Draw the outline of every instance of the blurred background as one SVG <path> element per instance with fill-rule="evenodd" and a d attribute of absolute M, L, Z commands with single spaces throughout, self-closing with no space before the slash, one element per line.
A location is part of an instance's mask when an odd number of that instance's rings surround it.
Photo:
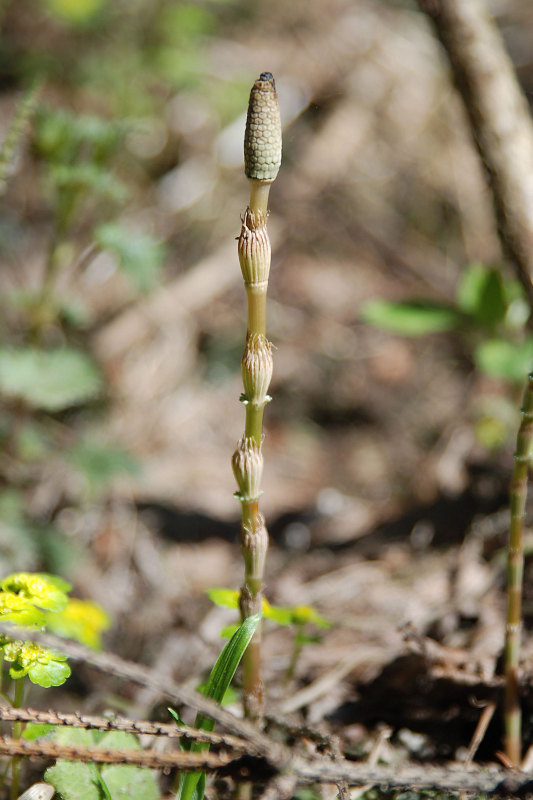
<path fill-rule="evenodd" d="M 273 247 L 267 331 L 276 348 L 271 404 L 266 408 L 263 510 L 272 539 L 266 594 L 277 603 L 311 603 L 333 623 L 325 648 L 309 643 L 296 674 L 304 682 L 347 658 L 345 671 L 353 680 L 377 673 L 401 644 L 397 628 L 409 620 L 443 641 L 462 645 L 491 626 L 496 653 L 500 643 L 503 519 L 521 389 L 533 353 L 526 302 L 500 250 L 486 181 L 443 52 L 414 1 L 361 0 L 244 2 L 240 0 L 1 0 L 0 140 L 4 142 L 0 231 L 0 442 L 0 564 L 2 571 L 45 569 L 72 579 L 79 595 L 98 600 L 114 616 L 108 646 L 183 679 L 209 664 L 220 645 L 219 630 L 235 613 L 212 606 L 204 591 L 211 586 L 239 587 L 238 505 L 229 460 L 243 427 L 240 368 L 245 332 L 245 300 L 235 242 L 249 194 L 241 159 L 247 96 L 260 71 L 271 71 L 276 79 L 284 126 L 283 165 L 271 191 L 269 229 Z M 519 0 L 496 0 L 491 6 L 527 94 L 533 89 L 533 8 Z M 285 631 L 266 635 L 272 675 L 287 666 Z M 340 701 L 333 690 L 316 718 Z M 478 533 L 487 514 L 491 527 Z"/>

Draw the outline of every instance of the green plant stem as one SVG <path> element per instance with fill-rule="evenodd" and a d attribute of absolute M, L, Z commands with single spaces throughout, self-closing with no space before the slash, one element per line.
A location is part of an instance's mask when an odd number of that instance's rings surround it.
<path fill-rule="evenodd" d="M 259 626 L 243 657 L 243 678 L 244 696 L 243 701 L 245 716 L 258 722 L 263 714 L 263 687 L 261 677 L 261 627 Z M 255 569 L 252 569 L 253 557 L 243 548 L 245 567 L 244 583 L 240 599 L 240 606 L 242 619 L 261 612 L 262 608 L 262 574 L 258 575 Z M 266 332 L 266 303 L 267 281 L 259 284 L 246 284 L 248 311 L 248 334 L 259 334 L 264 336 Z M 250 209 L 254 214 L 266 217 L 268 200 L 271 182 L 250 179 Z M 258 406 L 249 402 L 246 406 L 245 437 L 253 438 L 259 448 L 261 448 L 264 405 Z M 257 499 L 242 502 L 242 530 L 255 530 L 262 524 L 259 511 L 259 504 Z"/>
<path fill-rule="evenodd" d="M 268 209 L 268 201 L 270 188 L 272 181 L 268 181 L 255 179 L 250 179 L 250 201 L 249 206 L 251 210 L 255 212 L 259 211 L 263 213 L 266 217 Z"/>
<path fill-rule="evenodd" d="M 523 550 L 523 534 L 527 493 L 528 470 L 530 461 L 530 452 L 533 441 L 533 374 L 529 374 L 526 385 L 521 412 L 522 419 L 518 431 L 513 472 L 510 489 L 510 527 L 507 560 L 507 609 L 505 643 L 505 692 L 504 709 L 505 753 L 514 766 L 520 766 L 522 745 L 521 722 L 521 711 L 519 697 L 519 667 L 522 615 L 522 592 L 524 561 Z"/>
<path fill-rule="evenodd" d="M 256 333 L 265 335 L 266 331 L 266 299 L 267 285 L 266 282 L 263 284 L 253 284 L 246 286 L 248 309 L 248 330 Z"/>
<path fill-rule="evenodd" d="M 21 757 L 12 756 L 11 765 L 11 775 L 10 800 L 16 800 L 19 795 Z M 20 678 L 14 681 L 14 693 L 13 708 L 23 708 L 24 690 L 25 686 L 24 682 L 25 678 Z M 21 737 L 23 728 L 22 722 L 18 721 L 13 723 L 13 738 L 18 739 Z"/>

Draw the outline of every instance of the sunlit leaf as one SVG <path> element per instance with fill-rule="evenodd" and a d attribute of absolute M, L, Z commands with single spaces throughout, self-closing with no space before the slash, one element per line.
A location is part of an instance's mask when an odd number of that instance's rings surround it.
<path fill-rule="evenodd" d="M 502 321 L 506 315 L 507 305 L 505 287 L 500 270 L 493 268 L 488 268 L 479 264 L 473 264 L 466 269 L 461 277 L 457 290 L 457 299 L 459 307 L 466 313 L 471 314 L 481 325 L 493 326 Z"/>
<path fill-rule="evenodd" d="M 44 779 L 55 787 L 62 800 L 101 800 L 100 789 L 95 766 L 78 762 L 58 760 L 55 765 L 45 770 Z"/>
<path fill-rule="evenodd" d="M 61 636 L 73 638 L 90 647 L 97 650 L 101 647 L 101 634 L 110 627 L 111 621 L 104 609 L 96 603 L 70 597 L 67 606 L 61 611 L 46 614 L 45 623 L 48 630 Z"/>
<path fill-rule="evenodd" d="M 165 254 L 164 245 L 147 233 L 133 231 L 115 222 L 110 222 L 99 226 L 94 232 L 95 241 L 104 249 L 109 251 L 116 255 L 121 267 L 142 292 L 148 290 L 157 284 Z"/>
<path fill-rule="evenodd" d="M 452 308 L 427 301 L 415 301 L 400 303 L 378 300 L 367 303 L 364 307 L 362 314 L 364 321 L 374 326 L 400 335 L 416 337 L 456 329 L 460 323 L 460 316 Z"/>
<path fill-rule="evenodd" d="M 6 396 L 20 399 L 37 408 L 54 412 L 85 402 L 93 398 L 100 392 L 102 385 L 100 374 L 92 361 L 81 351 L 70 348 L 60 348 L 52 350 L 40 350 L 33 348 L 0 349 L 0 392 Z"/>
<path fill-rule="evenodd" d="M 220 704 L 230 684 L 239 663 L 261 619 L 261 613 L 244 620 L 232 638 L 224 647 L 211 672 L 203 693 Z M 176 800 L 201 800 L 203 796 L 205 773 L 194 772 L 181 775 Z M 198 714 L 195 721 L 194 728 L 212 731 L 215 723 L 213 719 L 203 714 Z M 201 752 L 209 748 L 208 743 L 194 743 L 191 748 L 191 752 Z M 176 716 L 174 711 L 168 710 Z"/>
<path fill-rule="evenodd" d="M 238 609 L 239 605 L 239 592 L 240 591 L 226 588 L 208 588 L 207 593 L 211 601 L 216 605 L 221 607 L 225 607 L 233 609 Z"/>
<path fill-rule="evenodd" d="M 46 7 L 50 14 L 62 22 L 74 26 L 85 25 L 93 20 L 107 6 L 108 0 L 44 0 Z"/>
<path fill-rule="evenodd" d="M 522 384 L 533 367 L 533 338 L 529 337 L 522 342 L 517 344 L 503 339 L 492 339 L 484 342 L 475 349 L 475 361 L 478 368 L 487 375 Z"/>

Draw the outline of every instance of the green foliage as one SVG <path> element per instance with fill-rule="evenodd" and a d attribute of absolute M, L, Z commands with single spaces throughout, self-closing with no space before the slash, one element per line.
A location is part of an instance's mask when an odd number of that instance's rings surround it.
<path fill-rule="evenodd" d="M 528 336 L 521 343 L 516 343 L 502 339 L 491 339 L 481 343 L 475 350 L 475 362 L 480 370 L 491 377 L 502 378 L 514 383 L 522 383 L 525 377 L 531 370 L 533 363 L 533 337 Z"/>
<path fill-rule="evenodd" d="M 218 703 L 222 702 L 232 680 L 238 665 L 261 619 L 261 615 L 257 614 L 244 620 L 230 640 L 224 647 L 211 672 L 203 693 Z M 181 775 L 176 800 L 202 800 L 204 794 L 205 780 L 205 773 L 196 772 Z M 213 719 L 203 714 L 198 714 L 193 727 L 212 732 L 215 724 Z M 201 752 L 209 749 L 209 743 L 193 743 L 189 749 L 193 752 Z M 180 718 L 174 710 L 168 709 L 180 725 Z"/>
<path fill-rule="evenodd" d="M 98 226 L 94 232 L 95 240 L 101 248 L 109 251 L 117 256 L 120 266 L 141 291 L 147 291 L 155 286 L 160 276 L 161 268 L 165 255 L 165 251 L 163 245 L 148 234 L 134 232 L 115 222 L 111 222 Z"/>
<path fill-rule="evenodd" d="M 54 412 L 83 403 L 95 397 L 102 390 L 102 382 L 100 373 L 90 358 L 80 351 L 70 348 L 58 348 L 50 350 L 44 350 L 28 347 L 0 349 L 0 392 L 5 396 L 23 401 L 33 408 Z"/>
<path fill-rule="evenodd" d="M 53 766 L 46 770 L 44 776 L 45 780 L 54 786 L 59 796 L 65 800 L 103 800 L 95 765 L 60 760 Z"/>
<path fill-rule="evenodd" d="M 28 676 L 31 682 L 45 688 L 62 685 L 71 674 L 70 666 L 66 663 L 66 656 L 60 653 L 30 642 L 15 641 L 5 643 L 2 650 L 3 660 L 11 664 L 9 671 L 10 677 L 15 680 Z"/>
<path fill-rule="evenodd" d="M 109 0 L 42 0 L 49 14 L 58 21 L 70 26 L 82 28 L 86 27 L 97 20 L 108 5 Z"/>
<path fill-rule="evenodd" d="M 89 493 L 92 497 L 102 488 L 108 486 L 111 479 L 118 475 L 133 475 L 138 474 L 139 470 L 138 464 L 126 450 L 110 445 L 103 445 L 89 438 L 85 438 L 73 445 L 67 456 L 69 461 L 84 478 Z"/>
<path fill-rule="evenodd" d="M 80 163 L 101 165 L 107 163 L 117 150 L 121 143 L 125 130 L 123 122 L 110 121 L 91 115 L 77 114 L 65 109 L 55 109 L 42 104 L 37 113 L 34 137 L 34 147 L 39 156 L 49 165 L 64 165 Z"/>
<path fill-rule="evenodd" d="M 303 626 L 307 624 L 312 624 L 324 629 L 329 629 L 330 623 L 312 607 L 301 605 L 289 607 L 273 606 L 263 597 L 263 616 L 283 626 L 293 625 L 298 626 Z M 226 588 L 217 587 L 206 590 L 210 600 L 217 606 L 235 609 L 239 609 L 239 591 Z"/>
<path fill-rule="evenodd" d="M 71 598 L 65 608 L 58 612 L 45 615 L 45 624 L 48 630 L 58 635 L 75 639 L 87 646 L 96 650 L 100 649 L 102 633 L 110 627 L 111 621 L 108 615 L 101 606 L 91 601 L 87 601 Z"/>
<path fill-rule="evenodd" d="M 488 269 L 480 264 L 473 264 L 465 270 L 459 282 L 456 294 L 456 301 L 458 306 L 463 312 L 472 316 L 480 325 L 487 326 L 495 325 L 503 321 L 506 313 L 507 303 L 505 288 L 500 271 L 494 268 Z"/>
<path fill-rule="evenodd" d="M 0 620 L 32 627 L 48 628 L 59 634 L 69 635 L 93 647 L 99 646 L 101 632 L 109 625 L 109 618 L 101 608 L 93 603 L 67 598 L 71 585 L 57 576 L 40 573 L 19 572 L 8 576 L 0 582 Z M 3 636 L 0 640 L 0 653 L 4 661 L 10 664 L 9 675 L 15 681 L 27 675 L 32 682 L 46 688 L 61 685 L 70 675 L 70 669 L 63 654 L 37 644 L 16 640 Z"/>
<path fill-rule="evenodd" d="M 401 303 L 395 303 L 378 300 L 367 303 L 363 311 L 363 318 L 365 322 L 388 331 L 402 335 L 415 337 L 435 333 L 452 330 L 457 327 L 459 320 L 457 313 L 451 308 L 426 301 L 412 301 Z"/>
<path fill-rule="evenodd" d="M 0 582 L 0 587 L 5 597 L 11 593 L 37 607 L 51 611 L 60 611 L 64 610 L 68 602 L 67 594 L 72 587 L 69 583 L 57 576 L 40 573 L 30 573 L 20 572 L 9 576 Z"/>
<path fill-rule="evenodd" d="M 533 337 L 524 333 L 524 326 L 531 313 L 521 285 L 515 280 L 504 280 L 499 269 L 474 263 L 466 268 L 458 284 L 454 306 L 425 301 L 411 301 L 395 303 L 378 300 L 366 304 L 363 310 L 363 320 L 375 326 L 403 336 L 419 336 L 453 330 L 462 334 L 473 349 L 473 356 L 477 369 L 491 377 L 503 379 L 512 383 L 521 383 L 533 365 Z"/>
<path fill-rule="evenodd" d="M 87 797 L 99 800 L 109 797 L 113 800 L 122 800 L 127 797 L 133 800 L 158 800 L 160 794 L 156 779 L 150 770 L 132 765 L 103 765 L 74 763 L 62 759 L 45 771 L 45 780 L 51 783 L 63 800 L 83 800 Z M 61 726 L 52 726 L 49 730 L 42 731 L 50 740 L 63 745 L 79 745 L 104 749 L 141 750 L 137 737 L 121 731 L 112 731 L 101 734 L 99 732 Z"/>

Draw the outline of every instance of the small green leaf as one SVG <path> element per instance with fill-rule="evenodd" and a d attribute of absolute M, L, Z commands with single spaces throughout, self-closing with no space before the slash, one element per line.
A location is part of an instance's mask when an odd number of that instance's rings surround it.
<path fill-rule="evenodd" d="M 71 669 L 67 663 L 56 660 L 51 660 L 46 663 L 37 662 L 30 667 L 27 673 L 31 682 L 44 688 L 48 688 L 52 686 L 60 686 L 71 676 Z"/>
<path fill-rule="evenodd" d="M 165 256 L 165 250 L 162 244 L 147 233 L 134 232 L 115 222 L 111 222 L 99 226 L 94 232 L 95 241 L 104 249 L 114 253 L 118 258 L 121 267 L 142 292 L 152 288 L 157 283 Z"/>
<path fill-rule="evenodd" d="M 48 630 L 61 636 L 73 638 L 96 650 L 100 649 L 102 633 L 110 627 L 111 621 L 109 616 L 101 606 L 91 601 L 86 601 L 73 598 L 69 598 L 66 608 L 59 612 L 51 612 L 46 615 L 46 626 Z"/>
<path fill-rule="evenodd" d="M 262 614 L 257 614 L 244 620 L 232 638 L 224 647 L 211 672 L 205 689 L 204 694 L 219 703 L 220 703 L 233 677 L 239 663 L 260 622 Z M 195 727 L 207 730 L 214 730 L 214 720 L 201 714 L 196 717 Z"/>
<path fill-rule="evenodd" d="M 60 759 L 56 764 L 45 771 L 44 779 L 55 787 L 62 800 L 101 800 L 100 788 L 96 770 L 92 765 Z"/>
<path fill-rule="evenodd" d="M 160 794 L 157 782 L 150 770 L 133 765 L 106 765 L 101 768 L 101 776 L 109 792 L 111 800 L 121 800 L 126 797 L 132 800 L 158 800 Z M 121 731 L 112 731 L 104 733 L 97 746 L 107 749 L 141 750 L 137 737 L 132 734 Z"/>
<path fill-rule="evenodd" d="M 54 17 L 60 22 L 76 27 L 84 27 L 90 23 L 101 14 L 108 4 L 108 0 L 45 0 L 45 4 L 50 15 Z"/>
<path fill-rule="evenodd" d="M 460 280 L 457 290 L 457 301 L 460 309 L 474 317 L 480 324 L 491 327 L 502 321 L 506 315 L 507 306 L 505 286 L 500 271 L 494 268 L 488 268 L 479 264 L 474 264 L 467 267 Z"/>
<path fill-rule="evenodd" d="M 225 588 L 212 588 L 207 590 L 207 593 L 211 601 L 216 605 L 221 607 L 225 607 L 233 609 L 238 609 L 239 605 L 239 591 Z"/>
<path fill-rule="evenodd" d="M 53 733 L 53 740 L 59 744 L 68 746 L 71 745 L 75 746 L 78 745 L 85 747 L 91 747 L 95 745 L 95 733 L 97 732 L 88 729 L 76 728 L 65 726 L 55 726 L 55 729 Z"/>
<path fill-rule="evenodd" d="M 460 316 L 450 307 L 427 301 L 414 301 L 399 303 L 378 300 L 369 302 L 364 306 L 362 314 L 365 322 L 379 328 L 401 335 L 414 337 L 456 329 L 460 323 Z"/>
<path fill-rule="evenodd" d="M 229 625 L 222 628 L 220 634 L 221 638 L 227 639 L 231 639 L 231 638 L 238 629 L 239 625 L 234 623 L 233 625 Z"/>
<path fill-rule="evenodd" d="M 293 623 L 297 625 L 313 624 L 324 629 L 328 629 L 331 627 L 331 623 L 321 615 L 311 606 L 305 606 L 295 606 L 290 610 L 292 611 Z"/>
<path fill-rule="evenodd" d="M 102 792 L 104 796 L 105 800 L 113 800 L 111 793 L 101 773 L 97 772 L 98 779 Z"/>
<path fill-rule="evenodd" d="M 69 348 L 60 348 L 46 351 L 33 348 L 0 349 L 0 392 L 6 396 L 23 400 L 30 405 L 47 411 L 54 412 L 88 401 L 101 391 L 101 376 L 93 363 L 83 352 Z"/>
<path fill-rule="evenodd" d="M 220 705 L 224 707 L 232 704 L 238 699 L 238 695 L 235 689 L 230 685 L 225 692 Z M 207 687 L 207 683 L 202 683 L 197 686 L 197 691 L 205 694 Z M 237 629 L 240 626 L 236 626 Z"/>
<path fill-rule="evenodd" d="M 261 620 L 261 614 L 257 614 L 244 620 L 229 642 L 225 645 L 210 674 L 203 694 L 220 703 L 230 684 L 239 663 Z M 205 773 L 194 772 L 181 775 L 176 800 L 202 800 L 204 788 L 202 784 L 202 774 L 205 782 Z M 203 730 L 212 731 L 215 723 L 213 719 L 203 714 L 197 714 L 194 727 Z M 201 752 L 209 748 L 208 743 L 196 743 L 191 748 L 191 752 Z"/>
<path fill-rule="evenodd" d="M 22 733 L 22 737 L 27 740 L 32 741 L 45 737 L 55 730 L 56 726 L 50 724 L 38 723 L 27 723 L 25 728 Z"/>
<path fill-rule="evenodd" d="M 501 339 L 492 339 L 484 342 L 476 348 L 474 356 L 477 367 L 483 372 L 491 377 L 500 378 L 521 384 L 533 367 L 533 338 L 529 337 L 522 342 L 517 344 Z"/>
<path fill-rule="evenodd" d="M 66 656 L 53 650 L 31 642 L 25 642 L 16 640 L 5 643 L 1 652 L 4 660 L 11 664 L 9 672 L 11 678 L 17 680 L 27 675 L 32 682 L 45 688 L 62 685 L 71 673 L 70 667 L 66 662 Z"/>
<path fill-rule="evenodd" d="M 76 165 L 68 164 L 56 164 L 51 166 L 49 170 L 49 177 L 59 191 L 72 193 L 78 195 L 88 195 L 110 200 L 118 203 L 124 201 L 127 197 L 128 192 L 124 184 L 115 176 L 111 174 L 107 168 L 96 163 L 81 163 Z"/>
<path fill-rule="evenodd" d="M 266 599 L 263 599 L 263 611 L 265 618 L 269 619 L 282 626 L 287 626 L 293 623 L 293 618 L 292 609 L 288 607 L 287 608 L 278 606 L 271 605 Z"/>
<path fill-rule="evenodd" d="M 68 459 L 85 479 L 89 491 L 93 493 L 103 487 L 107 488 L 111 480 L 118 475 L 134 475 L 139 473 L 139 466 L 126 450 L 112 445 L 105 445 L 89 440 L 82 440 L 72 446 L 68 454 Z"/>
<path fill-rule="evenodd" d="M 127 798 L 131 800 L 158 800 L 160 793 L 156 779 L 150 770 L 133 765 L 122 765 L 106 765 L 101 768 L 101 776 L 107 787 L 111 800 L 123 800 Z"/>

